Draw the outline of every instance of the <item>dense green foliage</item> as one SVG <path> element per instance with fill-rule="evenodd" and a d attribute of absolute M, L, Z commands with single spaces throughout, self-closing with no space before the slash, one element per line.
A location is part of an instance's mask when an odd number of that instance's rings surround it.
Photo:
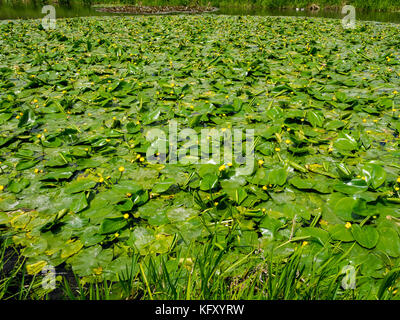
<path fill-rule="evenodd" d="M 134 0 L 100 0 L 93 3 L 121 3 L 130 4 L 153 5 L 206 5 L 210 4 L 219 7 L 248 7 L 250 6 L 276 8 L 304 8 L 316 3 L 322 8 L 341 8 L 344 2 L 341 0 L 317 0 L 313 1 L 307 0 L 239 0 L 235 1 L 231 0 L 140 0 L 142 1 Z M 353 5 L 357 8 L 361 9 L 388 9 L 388 10 L 400 8 L 400 0 L 350 0 L 345 2 L 347 4 Z"/>
<path fill-rule="evenodd" d="M 341 0 L 317 0 L 313 1 L 309 0 L 235 0 L 237 1 L 229 0 L 61 0 L 57 2 L 61 5 L 67 5 L 73 3 L 82 3 L 86 5 L 97 4 L 120 4 L 160 6 L 164 6 L 183 5 L 187 6 L 194 5 L 201 5 L 205 6 L 209 5 L 226 8 L 244 7 L 275 8 L 306 8 L 313 4 L 319 5 L 322 9 L 326 8 L 339 9 L 345 4 L 349 4 L 354 6 L 358 9 L 381 10 L 395 10 L 400 8 L 400 0 L 349 0 L 344 2 Z M 8 4 L 15 4 L 15 5 L 28 3 L 41 5 L 50 3 L 54 1 L 36 0 L 21 1 L 19 0 L 3 0 L 3 3 Z"/>
<path fill-rule="evenodd" d="M 0 24 L 0 40 L 3 50 L 0 56 L 0 198 L 0 222 L 4 256 L 10 257 L 5 247 L 19 249 L 26 262 L 23 268 L 4 271 L 1 264 L 0 292 L 4 297 L 15 296 L 8 288 L 19 288 L 15 275 L 23 273 L 21 283 L 28 277 L 39 277 L 44 266 L 73 271 L 79 279 L 81 297 L 190 298 L 245 298 L 296 299 L 397 298 L 397 279 L 400 256 L 400 194 L 399 135 L 400 129 L 399 92 L 399 26 L 359 22 L 356 29 L 344 30 L 339 20 L 182 15 L 184 16 L 60 19 L 56 30 L 44 31 L 40 21 L 11 21 Z M 205 127 L 214 127 L 224 134 L 229 128 L 255 129 L 255 167 L 250 175 L 243 174 L 237 161 L 205 165 L 175 164 L 150 164 L 145 157 L 150 144 L 144 136 L 150 128 L 166 130 L 171 119 L 177 121 L 180 129 L 190 127 L 198 132 Z M 44 295 L 34 278 L 28 288 L 22 285 L 16 295 L 21 298 Z M 355 271 L 356 289 L 342 289 L 343 271 L 348 266 Z M 73 299 L 75 292 L 66 281 L 63 285 L 67 295 Z"/>

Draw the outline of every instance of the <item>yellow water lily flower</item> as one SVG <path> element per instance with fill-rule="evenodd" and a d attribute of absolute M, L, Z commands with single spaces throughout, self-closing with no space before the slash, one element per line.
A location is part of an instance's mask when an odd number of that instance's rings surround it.
<path fill-rule="evenodd" d="M 325 220 L 321 219 L 319 222 L 321 225 L 326 225 L 324 226 L 328 225 L 328 222 Z"/>
<path fill-rule="evenodd" d="M 100 265 L 98 268 L 94 268 L 93 271 L 96 275 L 101 275 L 103 271 L 103 269 Z"/>

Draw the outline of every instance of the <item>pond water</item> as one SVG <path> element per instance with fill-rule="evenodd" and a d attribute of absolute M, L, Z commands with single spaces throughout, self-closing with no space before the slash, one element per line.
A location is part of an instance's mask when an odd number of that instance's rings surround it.
<path fill-rule="evenodd" d="M 310 11 L 306 9 L 302 10 L 289 9 L 249 8 L 222 8 L 216 12 L 209 14 L 246 15 L 281 16 L 301 16 L 335 18 L 342 18 L 343 16 L 339 10 L 328 10 Z M 4 2 L 0 0 L 0 20 L 11 19 L 18 19 L 41 18 L 45 15 L 42 11 L 43 4 L 36 2 L 22 3 Z M 57 18 L 67 17 L 88 16 L 121 15 L 125 14 L 118 13 L 97 12 L 96 8 L 78 3 L 69 5 L 55 5 Z M 390 12 L 366 11 L 356 10 L 356 19 L 360 20 L 386 22 L 400 23 L 400 12 Z"/>

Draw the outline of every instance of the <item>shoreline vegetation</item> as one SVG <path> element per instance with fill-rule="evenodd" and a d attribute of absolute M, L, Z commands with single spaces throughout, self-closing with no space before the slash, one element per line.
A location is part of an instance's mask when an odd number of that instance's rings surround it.
<path fill-rule="evenodd" d="M 95 10 L 99 12 L 122 13 L 145 14 L 164 14 L 183 13 L 190 14 L 207 13 L 214 12 L 219 10 L 218 8 L 210 6 L 177 6 L 150 6 L 128 5 L 113 5 L 111 6 L 95 6 Z"/>
<path fill-rule="evenodd" d="M 221 9 L 266 9 L 289 10 L 314 11 L 339 11 L 345 5 L 353 5 L 357 10 L 387 12 L 400 12 L 400 0 L 296 0 L 239 0 L 235 1 L 229 0 L 53 0 L 49 1 L 41 0 L 0 0 L 0 5 L 13 5 L 17 6 L 30 4 L 37 5 L 55 3 L 61 6 L 69 6 L 75 4 L 80 4 L 88 7 L 101 8 L 111 8 L 130 7 L 125 10 L 133 10 L 139 13 L 152 13 L 156 12 L 165 13 L 181 12 L 198 13 L 214 11 Z M 129 11 L 120 11 L 124 13 Z M 106 9 L 109 11 L 113 9 Z"/>
<path fill-rule="evenodd" d="M 287 0 L 241 0 L 237 1 L 223 0 L 147 0 L 138 1 L 136 0 L 100 0 L 93 3 L 92 7 L 118 7 L 128 5 L 131 7 L 135 6 L 136 8 L 159 7 L 169 8 L 177 12 L 181 10 L 174 10 L 177 7 L 187 7 L 186 11 L 193 12 L 193 11 L 204 12 L 208 12 L 210 8 L 216 9 L 217 8 L 247 8 L 260 9 L 264 8 L 288 10 L 302 10 L 317 11 L 321 10 L 330 11 L 339 11 L 345 5 L 352 5 L 361 10 L 380 11 L 392 11 L 390 12 L 400 11 L 400 0 L 379 0 L 375 1 L 371 0 L 356 0 L 352 1 L 334 0 L 299 1 Z"/>

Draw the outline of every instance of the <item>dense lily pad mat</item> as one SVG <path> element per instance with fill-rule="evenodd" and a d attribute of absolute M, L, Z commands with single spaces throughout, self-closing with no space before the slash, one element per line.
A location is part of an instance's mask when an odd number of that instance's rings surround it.
<path fill-rule="evenodd" d="M 215 273 L 239 277 L 251 267 L 256 255 L 261 267 L 265 255 L 274 249 L 274 256 L 283 259 L 301 250 L 303 258 L 301 264 L 309 275 L 322 266 L 329 265 L 332 255 L 341 255 L 341 260 L 331 270 L 333 275 L 339 274 L 343 267 L 353 267 L 356 273 L 357 287 L 368 298 L 376 298 L 381 279 L 399 265 L 400 249 L 399 225 L 400 219 L 400 152 L 399 61 L 400 27 L 395 25 L 362 23 L 354 30 L 344 30 L 338 20 L 276 18 L 263 17 L 187 16 L 66 19 L 57 20 L 57 30 L 44 31 L 39 21 L 13 21 L 0 24 L 0 122 L 1 128 L 0 221 L 27 258 L 27 273 L 36 274 L 44 267 L 66 265 L 85 281 L 118 279 L 129 264 L 133 253 L 140 256 L 134 269 L 137 274 L 150 256 L 163 257 L 170 268 L 176 263 L 195 263 L 197 252 L 212 240 L 214 250 L 228 250 Z M 176 120 L 180 128 L 216 128 L 223 132 L 230 128 L 255 129 L 255 166 L 252 175 L 241 175 L 237 162 L 203 165 L 151 164 L 145 159 L 149 144 L 144 135 L 149 128 L 167 129 L 170 120 Z M 177 259 L 176 252 L 185 258 Z"/>

